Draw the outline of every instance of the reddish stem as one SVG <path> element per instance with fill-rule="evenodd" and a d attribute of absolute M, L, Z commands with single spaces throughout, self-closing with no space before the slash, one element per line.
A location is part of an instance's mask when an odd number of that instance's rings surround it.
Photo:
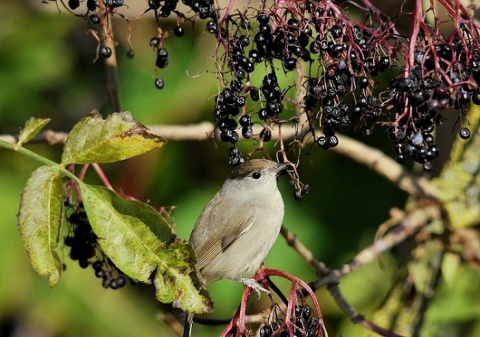
<path fill-rule="evenodd" d="M 113 188 L 107 177 L 98 163 L 93 163 L 92 166 L 101 180 L 105 187 L 111 190 L 113 190 Z"/>
<path fill-rule="evenodd" d="M 406 60 L 404 72 L 404 77 L 407 78 L 409 73 L 410 69 L 413 68 L 414 62 L 414 57 L 415 47 L 417 42 L 417 38 L 420 31 L 420 24 L 423 20 L 422 13 L 422 0 L 415 0 L 415 3 L 413 11 L 412 18 L 410 25 L 410 29 L 409 36 L 410 40 L 409 43 L 409 50 L 406 56 Z"/>

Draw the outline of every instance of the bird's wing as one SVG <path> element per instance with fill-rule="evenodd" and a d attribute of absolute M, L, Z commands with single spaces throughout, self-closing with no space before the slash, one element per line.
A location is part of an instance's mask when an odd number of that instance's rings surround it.
<path fill-rule="evenodd" d="M 202 214 L 203 220 L 205 220 L 202 224 L 210 224 L 214 222 L 225 228 L 215 237 L 209 236 L 209 238 L 197 251 L 197 265 L 199 269 L 203 268 L 206 265 L 220 253 L 226 251 L 236 240 L 249 231 L 254 223 L 252 215 L 248 212 L 241 211 L 249 208 L 237 204 L 236 207 L 237 212 L 215 212 L 218 214 L 212 214 L 212 210 L 216 209 L 220 205 L 209 204 Z M 236 219 L 234 224 L 232 219 Z M 202 230 L 200 227 L 198 230 Z"/>

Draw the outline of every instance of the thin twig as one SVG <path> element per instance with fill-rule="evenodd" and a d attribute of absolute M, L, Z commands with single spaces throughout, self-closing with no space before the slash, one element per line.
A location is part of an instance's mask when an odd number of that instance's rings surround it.
<path fill-rule="evenodd" d="M 338 135 L 339 145 L 332 150 L 353 159 L 361 164 L 365 165 L 386 178 L 413 197 L 429 197 L 436 198 L 439 194 L 437 190 L 427 179 L 416 176 L 382 152 L 374 148 L 346 136 Z M 184 125 L 155 125 L 149 127 L 152 133 L 159 135 L 167 139 L 180 141 L 189 140 L 193 140 L 200 141 L 214 138 L 219 141 L 218 132 L 214 134 L 214 127 L 212 123 L 207 122 L 203 122 L 198 124 Z M 59 143 L 64 143 L 68 134 L 61 132 L 56 132 L 48 130 L 36 137 L 32 142 L 45 142 L 51 145 Z M 282 136 L 283 140 L 295 138 L 295 129 L 282 129 Z M 10 135 L 0 135 L 0 138 L 11 143 L 16 143 L 15 137 Z M 273 137 L 278 139 L 278 135 L 273 133 Z"/>
<path fill-rule="evenodd" d="M 339 145 L 331 150 L 346 156 L 372 169 L 396 185 L 402 190 L 415 197 L 429 197 L 436 198 L 439 194 L 436 188 L 426 179 L 415 175 L 379 150 L 346 136 L 337 134 L 339 141 Z M 202 122 L 202 123 L 186 125 L 154 125 L 149 127 L 152 133 L 159 135 L 169 140 L 183 141 L 188 140 L 195 140 L 200 141 L 214 138 L 219 140 L 218 134 L 214 132 L 215 126 L 209 122 Z M 66 133 L 47 130 L 35 138 L 32 142 L 44 142 L 50 144 L 63 143 L 67 137 Z M 283 140 L 294 139 L 297 130 L 282 128 L 282 136 Z M 16 143 L 15 137 L 10 135 L 0 135 L 0 139 L 13 143 Z M 272 139 L 278 139 L 278 134 L 272 133 Z M 261 127 L 258 130 L 254 128 L 254 132 L 260 132 Z"/>
<path fill-rule="evenodd" d="M 157 319 L 162 322 L 166 324 L 173 332 L 176 336 L 182 336 L 184 327 L 183 326 L 175 316 L 170 311 L 161 309 L 157 313 Z"/>
<path fill-rule="evenodd" d="M 102 21 L 103 30 L 101 43 L 106 47 L 110 48 L 112 54 L 107 58 L 105 58 L 107 86 L 113 111 L 118 112 L 122 111 L 121 107 L 120 92 L 119 90 L 120 84 L 118 77 L 118 68 L 116 48 L 116 43 L 114 38 L 113 23 L 113 16 L 103 2 L 99 2 L 99 7 L 103 10 L 104 14 Z"/>
<path fill-rule="evenodd" d="M 434 204 L 429 206 L 417 208 L 407 215 L 400 225 L 394 228 L 383 237 L 377 240 L 357 254 L 353 259 L 338 269 L 333 270 L 321 279 L 315 282 L 312 286 L 313 289 L 318 289 L 329 284 L 337 284 L 342 277 L 377 259 L 380 255 L 402 242 L 408 237 L 413 235 L 422 227 L 433 219 L 440 219 L 440 209 L 439 205 Z"/>
<path fill-rule="evenodd" d="M 286 240 L 288 245 L 292 247 L 300 256 L 312 266 L 316 273 L 318 277 L 321 277 L 328 274 L 330 270 L 326 265 L 318 260 L 306 246 L 304 246 L 302 242 L 292 233 L 283 225 L 281 228 L 281 234 Z"/>
<path fill-rule="evenodd" d="M 336 271 L 332 271 L 321 262 L 317 260 L 311 252 L 297 239 L 295 235 L 290 232 L 284 227 L 282 227 L 281 232 L 282 236 L 286 239 L 288 244 L 303 258 L 310 263 L 320 278 L 319 280 L 311 284 L 311 288 L 315 290 L 325 286 L 343 312 L 355 323 L 362 325 L 368 329 L 384 336 L 397 337 L 398 335 L 393 332 L 379 326 L 366 318 L 349 304 L 342 294 L 338 286 L 340 277 L 336 277 L 337 275 Z M 322 282 L 328 278 L 329 282 Z"/>

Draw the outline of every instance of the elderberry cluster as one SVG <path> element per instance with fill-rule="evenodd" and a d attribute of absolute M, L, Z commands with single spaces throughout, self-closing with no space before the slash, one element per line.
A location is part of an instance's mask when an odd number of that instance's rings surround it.
<path fill-rule="evenodd" d="M 354 117 L 364 125 L 364 134 L 372 133 L 369 125 L 377 122 L 381 114 L 381 102 L 374 94 L 372 78 L 391 68 L 394 51 L 390 40 L 396 33 L 392 25 L 381 23 L 380 27 L 350 22 L 334 10 L 332 4 L 304 2 L 296 5 L 295 11 L 283 10 L 281 19 L 275 8 L 229 15 L 218 25 L 218 20 L 212 19 L 206 28 L 225 46 L 224 68 L 225 72 L 222 78 L 225 84 L 223 90 L 217 95 L 213 114 L 222 141 L 235 144 L 238 140 L 237 119 L 240 124 L 242 136 L 247 139 L 257 136 L 260 141 L 267 142 L 272 138 L 272 126 L 281 122 L 288 103 L 287 92 L 293 86 L 283 87 L 279 83 L 279 67 L 286 73 L 307 64 L 310 71 L 303 84 L 307 91 L 304 99 L 296 104 L 308 114 L 314 139 L 321 148 L 326 149 L 338 145 L 338 139 L 335 134 L 340 128 L 350 126 Z M 251 75 L 258 67 L 267 73 L 256 87 Z M 252 126 L 256 123 L 263 125 L 260 133 L 255 136 Z M 316 126 L 320 127 L 321 135 L 313 133 Z"/>
<path fill-rule="evenodd" d="M 113 263 L 109 258 L 105 260 L 98 260 L 92 263 L 92 266 L 94 270 L 96 278 L 102 278 L 102 284 L 105 288 L 118 289 L 123 287 L 126 283 L 126 277 Z"/>
<path fill-rule="evenodd" d="M 423 15 L 407 15 L 413 28 L 408 34 L 396 30 L 396 21 L 388 17 L 366 0 L 338 5 L 331 1 L 274 2 L 254 8 L 249 5 L 243 9 L 219 8 L 213 0 L 155 0 L 148 0 L 145 12 L 154 13 L 160 27 L 161 18 L 176 16 L 177 24 L 173 32 L 178 38 L 184 35 L 182 24 L 187 21 L 205 20 L 204 29 L 215 37 L 216 71 L 222 88 L 216 97 L 213 116 L 222 141 L 233 145 L 229 151 L 229 163 L 237 166 L 243 159 L 236 145 L 241 137 L 255 140 L 259 148 L 272 139 L 272 130 L 283 124 L 293 124 L 297 131 L 292 146 L 313 140 L 322 150 L 338 146 L 337 132 L 353 125 L 367 137 L 380 125 L 389 126 L 388 135 L 394 142 L 395 159 L 401 164 L 410 159 L 423 164 L 427 172 L 440 152 L 433 135 L 434 128 L 443 118 L 442 113 L 449 108 L 460 112 L 458 119 L 462 122 L 468 103 L 480 104 L 480 28 L 463 6 L 448 6 L 443 2 L 432 4 L 430 10 L 436 19 L 431 25 L 425 24 Z M 68 0 L 69 9 L 75 9 L 86 2 L 88 16 L 93 24 L 101 22 L 105 15 L 100 9 L 121 16 L 117 8 L 124 6 L 124 0 L 102 0 L 103 6 L 96 0 Z M 155 71 L 166 68 L 169 62 L 168 52 L 162 41 L 171 34 L 159 28 L 159 33 L 149 41 L 156 52 Z M 436 17 L 439 12 L 445 12 L 455 26 L 445 38 L 441 28 L 449 22 Z M 355 7 L 364 16 L 354 21 L 346 13 Z M 105 46 L 98 49 L 101 55 L 108 58 L 113 52 Z M 166 83 L 157 75 L 154 84 L 159 89 L 163 89 Z M 459 137 L 468 138 L 469 130 L 462 126 Z M 126 54 L 131 58 L 134 54 L 131 48 Z M 399 12 L 399 18 L 407 13 Z"/>
<path fill-rule="evenodd" d="M 70 234 L 64 238 L 65 246 L 70 247 L 70 258 L 73 260 L 78 262 L 81 268 L 87 268 L 90 264 L 90 259 L 95 257 L 97 242 L 97 235 L 93 232 L 86 213 L 82 208 L 79 208 L 67 218 L 70 226 Z"/>
<path fill-rule="evenodd" d="M 113 263 L 110 259 L 106 258 L 97 241 L 98 237 L 93 231 L 88 218 L 87 214 L 81 206 L 76 208 L 74 212 L 67 217 L 69 228 L 69 233 L 64 239 L 65 246 L 70 247 L 70 253 L 69 255 L 71 259 L 78 262 L 81 268 L 86 268 L 91 264 L 97 277 L 102 279 L 102 284 L 105 288 L 118 289 L 124 286 L 126 282 L 126 277 Z"/>
<path fill-rule="evenodd" d="M 331 26 L 325 28 L 315 39 L 310 46 L 310 51 L 314 54 L 318 53 L 324 70 L 319 77 L 310 77 L 307 82 L 308 93 L 304 103 L 306 109 L 312 115 L 318 111 L 319 115 L 318 123 L 324 133 L 316 138 L 317 144 L 324 150 L 338 145 L 338 139 L 335 134 L 339 130 L 352 124 L 352 118 L 358 121 L 364 134 L 369 135 L 372 131 L 371 126 L 378 121 L 381 115 L 381 102 L 377 97 L 374 88 L 375 82 L 374 78 L 391 68 L 392 48 L 375 48 L 380 43 L 386 43 L 396 32 L 387 29 L 380 32 L 380 28 L 333 21 Z"/>
<path fill-rule="evenodd" d="M 187 13 L 183 13 L 177 8 L 179 0 L 166 0 L 162 1 L 158 0 L 148 0 L 148 10 L 152 10 L 158 18 L 168 18 L 172 13 L 177 15 L 179 24 L 174 28 L 173 32 L 176 37 L 182 37 L 185 33 L 184 29 L 179 23 L 188 20 L 193 20 L 196 16 L 202 20 L 211 19 L 213 20 L 209 22 L 218 22 L 219 15 L 212 0 L 182 0 L 183 5 L 187 6 L 194 14 L 191 18 Z M 163 38 L 168 36 L 163 33 L 159 36 L 152 38 L 150 43 L 152 47 L 157 50 L 156 69 L 164 69 L 168 64 L 168 52 L 162 45 Z M 163 89 L 165 85 L 164 81 L 161 77 L 157 77 L 154 82 L 157 89 Z"/>
<path fill-rule="evenodd" d="M 311 308 L 307 305 L 296 305 L 293 317 L 292 316 L 293 336 L 298 337 L 314 337 L 319 336 L 320 323 L 317 317 L 311 317 Z M 273 336 L 286 337 L 290 336 L 287 324 L 277 319 L 269 324 L 263 325 L 260 329 L 260 337 L 268 337 Z"/>
<path fill-rule="evenodd" d="M 289 122 L 298 123 L 299 118 L 288 118 L 284 112 L 289 110 L 288 90 L 296 85 L 279 85 L 279 68 L 285 73 L 297 69 L 308 68 L 308 75 L 303 75 L 302 85 L 306 90 L 305 97 L 294 105 L 307 115 L 307 129 L 320 148 L 327 149 L 339 145 L 336 132 L 355 123 L 365 136 L 371 135 L 375 127 L 381 124 L 392 126 L 388 134 L 395 142 L 394 150 L 397 162 L 403 163 L 410 159 L 423 164 L 425 171 L 431 170 L 431 162 L 440 154 L 432 133 L 441 111 L 452 107 L 463 114 L 469 102 L 480 103 L 480 53 L 477 26 L 464 24 L 451 38 L 445 39 L 439 34 L 433 33 L 427 37 L 421 34 L 413 52 L 409 50 L 393 22 L 379 11 L 372 8 L 366 8 L 364 18 L 358 22 L 353 22 L 334 4 L 304 2 L 280 10 L 276 7 L 228 15 L 220 22 L 214 17 L 206 27 L 225 48 L 225 53 L 220 59 L 225 70 L 221 77 L 224 88 L 217 97 L 213 114 L 221 133 L 221 140 L 235 144 L 238 140 L 236 120 L 240 123 L 242 137 L 249 139 L 256 136 L 263 142 L 271 140 L 271 131 L 274 125 Z M 261 83 L 254 83 L 252 75 L 258 68 L 266 73 Z M 252 126 L 256 123 L 263 125 L 262 131 L 255 135 Z M 460 134 L 463 139 L 470 133 L 463 127 Z M 385 73 L 394 81 L 385 81 L 381 75 Z M 409 63 L 409 55 L 413 55 L 414 62 Z M 403 69 L 407 76 L 397 74 Z M 241 98 L 241 104 L 236 103 L 237 98 Z"/>
<path fill-rule="evenodd" d="M 218 25 L 218 20 L 212 19 L 207 25 L 207 30 L 214 35 L 221 38 L 227 45 L 226 52 L 227 57 L 226 62 L 227 73 L 231 75 L 230 80 L 226 79 L 228 84 L 217 96 L 215 101 L 214 118 L 217 122 L 217 127 L 220 131 L 221 141 L 234 143 L 238 142 L 237 123 L 231 122 L 238 118 L 241 129 L 241 134 L 246 140 L 255 136 L 253 130 L 254 121 L 252 119 L 254 111 L 246 111 L 246 104 L 248 97 L 253 104 L 260 105 L 256 113 L 263 126 L 261 132 L 257 135 L 262 142 L 269 142 L 272 137 L 271 128 L 268 123 L 273 120 L 277 120 L 283 111 L 285 91 L 281 88 L 274 68 L 271 63 L 275 59 L 281 59 L 285 71 L 295 70 L 297 63 L 296 57 L 309 55 L 305 48 L 305 42 L 309 40 L 301 34 L 300 40 L 303 47 L 299 47 L 298 34 L 288 34 L 283 27 L 272 28 L 270 16 L 274 14 L 263 11 L 252 17 L 252 14 L 230 15 L 226 21 L 235 28 L 233 32 L 225 27 Z M 253 85 L 245 85 L 256 68 L 258 64 L 268 64 L 271 70 L 264 76 L 261 84 L 257 87 Z M 299 26 L 298 22 L 290 19 L 290 26 Z M 239 162 L 230 159 L 231 164 Z M 255 24 L 251 22 L 251 18 L 255 20 Z M 258 24 L 258 28 L 253 26 Z"/>
<path fill-rule="evenodd" d="M 415 161 L 423 164 L 424 170 L 431 171 L 431 161 L 439 155 L 439 149 L 432 134 L 436 123 L 441 122 L 443 117 L 441 113 L 447 109 L 454 108 L 464 114 L 469 103 L 480 105 L 480 50 L 476 44 L 472 45 L 473 41 L 462 39 L 458 36 L 453 36 L 449 41 L 442 40 L 431 46 L 421 41 L 415 49 L 411 67 L 407 77 L 400 76 L 390 82 L 387 102 L 400 117 L 389 131 L 389 135 L 395 142 L 396 161 L 403 164 L 409 157 Z M 459 133 L 461 138 L 466 139 L 470 133 L 468 128 L 462 127 Z"/>

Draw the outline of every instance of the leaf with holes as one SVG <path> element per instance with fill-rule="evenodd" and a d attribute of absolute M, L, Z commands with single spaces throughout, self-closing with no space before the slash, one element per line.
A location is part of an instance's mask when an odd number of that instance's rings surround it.
<path fill-rule="evenodd" d="M 76 124 L 68 136 L 64 148 L 62 156 L 62 164 L 66 164 L 109 163 L 127 159 L 147 152 L 155 148 L 161 147 L 166 141 L 162 138 L 149 132 L 147 128 L 136 121 L 129 112 L 112 113 L 105 121 L 96 110 Z"/>

